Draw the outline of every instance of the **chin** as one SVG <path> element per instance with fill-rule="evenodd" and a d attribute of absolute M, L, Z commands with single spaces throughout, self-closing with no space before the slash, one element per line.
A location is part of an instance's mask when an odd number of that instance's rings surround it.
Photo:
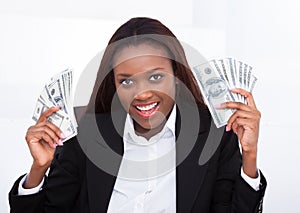
<path fill-rule="evenodd" d="M 150 131 L 155 129 L 160 128 L 164 125 L 166 121 L 165 119 L 157 118 L 144 119 L 142 120 L 138 118 L 133 118 L 138 126 L 135 127 L 140 128 L 142 128 L 145 132 L 145 130 Z"/>

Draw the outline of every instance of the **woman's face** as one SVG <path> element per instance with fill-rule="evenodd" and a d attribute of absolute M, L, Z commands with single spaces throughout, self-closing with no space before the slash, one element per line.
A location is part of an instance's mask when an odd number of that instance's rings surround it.
<path fill-rule="evenodd" d="M 124 108 L 130 114 L 134 121 L 136 133 L 145 134 L 151 132 L 150 136 L 159 132 L 163 127 L 174 105 L 175 91 L 175 79 L 171 60 L 167 57 L 167 53 L 161 48 L 153 47 L 146 44 L 140 44 L 142 45 L 125 47 L 114 56 L 114 72 L 115 84 L 118 96 Z"/>

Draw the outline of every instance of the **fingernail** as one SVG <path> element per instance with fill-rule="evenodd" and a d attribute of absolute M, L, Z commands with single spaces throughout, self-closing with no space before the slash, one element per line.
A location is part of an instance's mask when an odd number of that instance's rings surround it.
<path fill-rule="evenodd" d="M 56 148 L 57 146 L 57 144 L 55 142 L 53 145 L 53 148 Z"/>
<path fill-rule="evenodd" d="M 223 103 L 219 105 L 215 105 L 214 108 L 219 109 L 224 109 L 226 105 Z"/>
<path fill-rule="evenodd" d="M 57 109 L 59 109 L 61 107 L 58 105 L 54 107 Z"/>
<path fill-rule="evenodd" d="M 221 106 L 222 105 L 215 105 L 214 108 L 217 109 L 222 109 Z"/>
<path fill-rule="evenodd" d="M 62 140 L 58 140 L 58 145 L 62 146 L 63 145 Z"/>
<path fill-rule="evenodd" d="M 62 133 L 61 132 L 60 136 L 62 139 L 66 138 L 64 134 Z"/>
<path fill-rule="evenodd" d="M 226 127 L 226 132 L 230 131 L 230 129 L 228 125 Z"/>

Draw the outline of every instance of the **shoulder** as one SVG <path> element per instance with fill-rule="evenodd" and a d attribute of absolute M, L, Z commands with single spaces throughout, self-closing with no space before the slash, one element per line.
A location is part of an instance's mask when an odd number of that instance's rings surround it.
<path fill-rule="evenodd" d="M 57 147 L 55 152 L 53 161 L 51 166 L 54 167 L 58 167 L 56 166 L 63 168 L 71 173 L 76 173 L 80 170 L 82 170 L 85 164 L 85 161 L 86 157 L 79 142 L 77 137 L 74 137 L 64 142 L 63 146 L 59 146 Z"/>
<path fill-rule="evenodd" d="M 114 110 L 109 112 L 101 113 L 87 113 L 83 115 L 79 123 L 78 128 L 78 134 L 80 137 L 90 137 L 88 138 L 99 136 L 99 134 L 104 135 L 109 132 L 113 132 L 122 133 L 123 131 L 126 118 L 126 112 L 122 109 L 117 109 L 119 110 Z"/>

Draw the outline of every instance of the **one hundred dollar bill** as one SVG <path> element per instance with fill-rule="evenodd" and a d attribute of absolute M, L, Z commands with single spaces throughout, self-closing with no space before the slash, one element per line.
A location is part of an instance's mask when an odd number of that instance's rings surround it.
<path fill-rule="evenodd" d="M 218 128 L 226 124 L 229 118 L 234 112 L 234 110 L 216 109 L 216 107 L 225 102 L 240 102 L 247 105 L 247 100 L 243 95 L 230 92 L 230 89 L 239 88 L 243 89 L 247 91 L 252 92 L 255 86 L 257 81 L 257 77 L 252 74 L 252 67 L 245 63 L 241 61 L 236 60 L 233 58 L 225 58 L 217 60 L 214 59 L 212 60 L 200 65 L 193 68 L 193 73 L 196 79 L 205 101 L 211 113 L 215 123 Z"/>
<path fill-rule="evenodd" d="M 48 117 L 48 120 L 59 128 L 60 128 L 66 137 L 62 142 L 63 142 L 76 135 L 77 134 L 77 130 L 69 116 L 64 112 L 65 111 L 60 110 Z M 34 121 L 36 121 L 40 118 L 41 114 L 49 108 L 44 102 L 44 101 L 39 98 L 37 102 L 35 110 L 32 118 L 33 118 Z"/>
<path fill-rule="evenodd" d="M 54 113 L 47 119 L 58 127 L 59 127 L 66 137 L 63 142 L 76 135 L 77 133 L 77 127 L 78 125 L 74 113 L 71 95 L 72 85 L 72 73 L 73 73 L 72 69 L 66 69 L 51 78 L 51 82 L 44 87 L 37 101 L 36 107 L 32 117 L 34 121 L 37 121 L 43 112 L 53 106 L 60 106 L 60 110 Z"/>
<path fill-rule="evenodd" d="M 194 72 L 193 73 L 197 81 L 203 96 L 210 111 L 213 118 L 215 124 L 218 128 L 222 126 L 226 125 L 229 118 L 234 112 L 234 110 L 228 109 L 217 109 L 215 108 L 223 103 L 235 101 L 233 94 L 230 91 L 227 84 L 223 78 L 219 75 L 218 70 L 208 62 L 204 64 L 197 66 L 193 68 Z"/>
<path fill-rule="evenodd" d="M 50 93 L 50 95 L 54 104 L 60 106 L 63 111 L 68 114 L 68 110 L 65 96 L 64 95 L 63 85 L 61 79 L 54 79 L 56 80 L 52 82 L 48 85 L 48 89 Z"/>

